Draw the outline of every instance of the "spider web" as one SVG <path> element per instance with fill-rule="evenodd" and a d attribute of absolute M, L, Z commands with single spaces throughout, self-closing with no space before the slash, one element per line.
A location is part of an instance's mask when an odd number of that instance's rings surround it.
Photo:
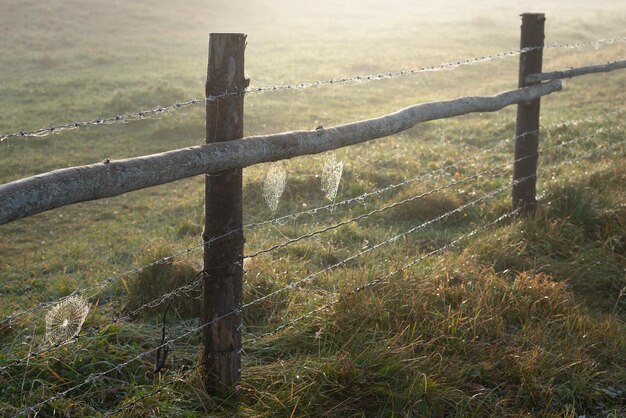
<path fill-rule="evenodd" d="M 325 155 L 321 179 L 321 186 L 326 198 L 331 201 L 335 199 L 340 182 L 343 170 L 343 161 L 337 161 L 335 152 L 330 152 Z"/>
<path fill-rule="evenodd" d="M 55 305 L 46 313 L 46 334 L 45 338 L 48 343 L 53 344 L 61 343 L 70 340 L 79 333 L 90 308 L 89 304 L 80 296 L 71 296 Z"/>
<path fill-rule="evenodd" d="M 276 162 L 271 164 L 264 181 L 263 190 L 263 194 L 266 201 L 272 212 L 276 211 L 285 188 L 287 174 L 283 164 L 280 162 Z"/>

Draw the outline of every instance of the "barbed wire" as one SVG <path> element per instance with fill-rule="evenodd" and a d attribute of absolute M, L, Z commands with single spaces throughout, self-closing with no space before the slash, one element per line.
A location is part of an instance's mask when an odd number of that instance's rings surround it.
<path fill-rule="evenodd" d="M 245 309 L 264 300 L 288 289 L 292 289 L 297 285 L 302 284 L 305 280 L 310 282 L 313 278 L 338 266 L 344 265 L 350 261 L 365 254 L 392 242 L 395 242 L 401 238 L 417 230 L 460 211 L 463 210 L 471 205 L 475 205 L 496 194 L 502 192 L 506 188 L 501 188 L 482 197 L 474 200 L 471 204 L 464 205 L 447 213 L 432 219 L 391 238 L 385 240 L 375 246 L 364 250 L 338 263 L 319 271 L 318 273 L 311 274 L 300 280 L 253 301 L 243 305 L 238 309 L 233 310 L 230 314 L 240 312 Z M 163 388 L 158 388 L 150 393 L 154 394 L 160 392 Z M 520 180 L 520 182 L 525 181 L 535 176 L 530 176 Z M 115 413 L 120 412 L 118 409 Z"/>
<path fill-rule="evenodd" d="M 377 196 L 394 189 L 419 181 L 429 179 L 444 173 L 452 168 L 470 161 L 476 160 L 485 154 L 502 148 L 511 139 L 504 139 L 492 147 L 482 150 L 475 154 L 416 177 L 347 199 L 319 207 L 305 210 L 266 221 L 244 225 L 243 229 L 251 229 L 272 224 L 282 224 L 290 220 L 294 220 L 303 215 L 313 215 L 325 210 L 333 210 L 337 207 L 354 203 L 360 203 L 371 196 Z M 91 286 L 76 290 L 70 294 L 52 301 L 42 302 L 32 308 L 12 313 L 4 318 L 1 323 L 8 324 L 20 317 L 36 312 L 77 295 L 81 295 L 94 290 L 100 290 L 117 280 L 126 276 L 137 274 L 148 268 L 158 265 L 167 263 L 175 259 L 188 254 L 195 250 L 211 245 L 220 240 L 240 231 L 241 229 L 237 228 L 219 236 L 213 237 L 206 241 L 141 266 L 136 267 L 122 273 L 112 275 Z M 580 123 L 591 122 L 599 118 L 615 115 L 624 113 L 624 109 L 616 109 L 600 115 L 581 119 L 574 119 L 549 125 L 543 129 L 549 129 L 572 125 L 576 125 Z M 513 137 L 513 141 L 530 134 L 536 133 L 536 131 L 522 133 Z"/>
<path fill-rule="evenodd" d="M 144 358 L 157 350 L 189 336 L 233 314 L 240 315 L 242 310 L 269 298 L 283 291 L 294 288 L 302 283 L 311 281 L 316 277 L 379 248 L 383 246 L 397 241 L 403 237 L 425 227 L 486 200 L 510 188 L 510 186 L 505 186 L 488 193 L 481 197 L 450 211 L 385 240 L 373 246 L 360 251 L 341 261 L 307 276 L 284 287 L 243 305 L 179 336 L 171 339 L 165 343 L 154 348 L 143 352 L 105 371 L 91 374 L 82 382 L 33 405 L 21 408 L 15 416 L 19 416 L 33 412 L 45 404 L 64 397 L 73 391 L 93 382 L 115 371 L 119 371 L 133 362 Z M 608 145 L 601 146 L 592 151 L 557 164 L 553 168 L 576 161 L 610 148 L 623 144 L 626 140 L 621 140 Z M 512 182 L 518 184 L 537 176 L 532 175 Z"/>
<path fill-rule="evenodd" d="M 593 122 L 601 118 L 614 116 L 624 114 L 624 108 L 617 108 L 604 113 L 599 115 L 587 117 L 586 118 L 574 119 L 567 121 L 554 123 L 543 129 L 553 129 L 560 128 L 568 126 L 576 126 L 582 123 Z"/>
<path fill-rule="evenodd" d="M 360 286 L 313 310 L 284 324 L 269 332 L 262 335 L 245 340 L 244 344 L 252 343 L 276 334 L 287 328 L 292 326 L 304 320 L 309 317 L 338 304 L 350 297 L 372 287 L 382 283 L 397 274 L 419 263 L 425 259 L 439 253 L 447 250 L 453 247 L 462 241 L 467 239 L 518 213 L 520 209 L 517 209 L 499 217 L 492 221 L 458 237 L 454 240 L 442 247 L 421 255 L 412 261 L 393 271 L 364 285 Z M 167 387 L 177 382 L 182 381 L 194 371 L 202 366 L 201 362 L 190 368 L 174 379 L 161 384 L 151 391 L 133 400 L 132 402 L 107 413 L 105 416 L 108 417 L 125 410 L 134 405 L 159 393 Z M 620 144 L 616 143 L 607 146 L 603 146 L 576 158 L 560 163 L 557 166 L 573 162 L 581 158 L 585 158 L 596 153 L 613 147 Z M 559 144 L 554 147 L 562 146 Z"/>
<path fill-rule="evenodd" d="M 353 197 L 345 199 L 341 201 L 281 216 L 280 217 L 244 226 L 244 228 L 254 228 L 270 224 L 283 224 L 291 220 L 295 220 L 304 215 L 314 215 L 325 210 L 332 212 L 338 207 L 355 203 L 362 203 L 368 198 L 381 195 L 389 191 L 420 181 L 429 179 L 444 174 L 450 170 L 471 161 L 477 160 L 484 155 L 498 150 L 510 143 L 529 135 L 538 133 L 538 131 L 528 131 L 510 138 L 506 138 L 499 141 L 493 146 L 482 150 L 474 154 L 451 163 L 444 165 L 439 168 L 399 182 Z M 542 128 L 544 130 L 560 128 L 567 126 L 576 126 L 581 123 L 596 121 L 598 119 L 625 113 L 623 109 L 615 109 L 605 113 L 590 117 L 565 121 L 551 124 Z"/>
<path fill-rule="evenodd" d="M 357 287 L 343 294 L 311 311 L 277 327 L 273 330 L 264 334 L 247 339 L 242 343 L 245 345 L 259 341 L 266 338 L 277 334 L 282 331 L 295 325 L 312 316 L 330 308 L 363 291 L 383 283 L 392 277 L 404 271 L 421 262 L 425 259 L 442 252 L 449 250 L 461 242 L 476 235 L 481 232 L 519 213 L 520 209 L 518 208 L 497 218 L 492 221 L 458 237 L 444 246 L 438 248 L 427 253 L 421 255 L 412 261 L 395 270 L 373 280 L 363 285 Z M 158 385 L 155 389 L 135 399 L 131 402 L 105 414 L 105 417 L 109 417 L 125 410 L 132 406 L 137 404 L 143 400 L 151 398 L 176 382 L 184 381 L 192 372 L 201 367 L 202 363 L 198 363 L 190 368 L 174 379 Z M 584 157 L 584 155 L 574 160 L 569 160 L 559 164 L 558 166 L 566 163 L 570 163 Z M 585 156 L 594 155 L 599 150 L 595 150 Z M 601 150 L 610 148 L 613 146 L 603 146 Z"/>
<path fill-rule="evenodd" d="M 283 248 L 301 241 L 367 218 L 374 215 L 417 200 L 464 183 L 474 180 L 530 158 L 535 158 L 539 154 L 533 154 L 479 172 L 460 180 L 455 181 L 409 198 L 389 204 L 366 213 L 340 222 L 318 230 L 304 234 L 296 238 L 289 239 L 283 242 L 245 256 L 250 259 Z M 132 317 L 143 310 L 155 307 L 174 297 L 193 290 L 196 285 L 195 280 L 198 276 L 197 274 L 190 284 L 182 286 L 140 306 L 124 315 L 120 315 L 89 331 L 89 334 L 94 335 L 107 326 Z M 85 334 L 78 334 L 70 340 L 57 342 L 51 346 L 46 346 L 8 364 L 0 368 L 0 372 L 18 366 L 31 359 L 43 354 L 77 341 L 85 336 Z M 563 147 L 595 137 L 603 131 L 599 130 L 592 134 L 547 147 L 543 151 Z M 229 262 L 236 262 L 240 260 L 232 260 Z"/>
<path fill-rule="evenodd" d="M 519 208 L 506 214 L 501 216 L 487 224 L 473 230 L 458 237 L 449 243 L 443 246 L 429 252 L 421 255 L 412 261 L 395 270 L 364 285 L 355 288 L 343 294 L 332 301 L 320 306 L 317 308 L 278 327 L 271 331 L 255 337 L 245 340 L 244 344 L 252 343 L 277 334 L 283 330 L 292 326 L 315 314 L 327 309 L 364 290 L 375 286 L 384 282 L 388 279 L 434 255 L 452 248 L 460 242 L 471 237 L 484 230 L 520 212 Z"/>
<path fill-rule="evenodd" d="M 237 231 L 231 231 L 227 233 L 213 238 L 196 246 L 190 247 L 165 257 L 163 257 L 147 264 L 134 268 L 123 273 L 116 274 L 109 276 L 103 280 L 93 285 L 78 289 L 67 295 L 52 301 L 42 302 L 31 308 L 13 313 L 7 316 L 2 320 L 1 324 L 6 325 L 18 318 L 35 312 L 61 302 L 75 296 L 83 295 L 94 290 L 100 290 L 113 282 L 126 276 L 140 273 L 150 267 L 167 263 L 181 256 L 192 252 L 194 249 L 206 246 L 210 246 L 215 242 Z"/>
<path fill-rule="evenodd" d="M 255 305 L 286 290 L 292 289 L 299 285 L 313 280 L 320 275 L 346 264 L 362 256 L 391 243 L 398 241 L 399 239 L 480 203 L 508 189 L 511 186 L 505 186 L 461 206 L 420 224 L 410 229 L 385 240 L 371 247 L 367 248 L 317 272 L 313 273 L 282 288 L 244 304 L 204 324 L 194 328 L 177 337 L 172 338 L 165 343 L 134 356 L 128 360 L 104 371 L 90 374 L 84 381 L 37 403 L 20 409 L 15 416 L 25 415 L 32 412 L 36 413 L 37 408 L 55 400 L 63 398 L 70 393 L 111 373 L 119 371 L 135 361 L 140 360 L 164 347 L 189 336 L 232 315 L 241 315 L 242 310 Z M 534 175 L 521 179 L 513 183 L 520 183 L 534 177 Z"/>
<path fill-rule="evenodd" d="M 188 292 L 197 291 L 198 284 L 202 283 L 196 280 L 204 271 L 199 272 L 201 273 L 196 274 L 189 284 L 184 285 L 162 295 L 157 298 L 145 303 L 142 305 L 123 314 L 115 316 L 105 322 L 87 330 L 82 331 L 68 340 L 63 340 L 49 345 L 45 345 L 35 351 L 31 351 L 24 357 L 14 360 L 0 368 L 0 373 L 4 372 L 12 368 L 17 367 L 43 354 L 48 354 L 55 350 L 88 338 L 93 337 L 98 334 L 108 326 L 119 323 L 127 319 L 131 319 L 144 310 L 154 308 L 169 300 L 171 301 L 174 297 L 186 295 Z"/>
<path fill-rule="evenodd" d="M 479 172 L 459 180 L 454 181 L 427 191 L 417 195 L 412 196 L 400 201 L 394 202 L 368 212 L 317 230 L 300 235 L 299 237 L 288 239 L 283 242 L 255 252 L 244 257 L 251 259 L 263 254 L 275 251 L 296 243 L 339 228 L 346 225 L 365 219 L 369 217 L 397 207 L 454 187 L 496 172 L 513 165 L 531 158 L 536 158 L 541 152 L 537 152 L 496 166 Z M 551 146 L 543 147 L 543 151 L 570 145 L 598 136 L 604 130 L 599 130 L 594 133 L 589 135 L 579 137 L 569 141 L 564 141 Z"/>
<path fill-rule="evenodd" d="M 245 257 L 250 259 L 266 253 L 281 249 L 298 242 L 330 231 L 345 225 L 362 220 L 374 215 L 453 187 L 465 183 L 514 164 L 516 162 L 524 160 L 531 157 L 523 157 L 523 158 L 485 170 L 463 179 L 455 181 L 428 191 L 382 207 L 361 215 L 303 235 L 297 238 L 289 239 L 284 242 L 256 252 Z M 130 318 L 142 310 L 154 307 L 175 296 L 181 295 L 180 293 L 192 290 L 195 284 L 188 284 L 163 295 L 155 300 L 151 301 L 128 313 L 115 317 L 111 320 L 97 327 L 97 330 L 89 331 L 92 335 L 98 333 L 100 329 L 125 319 Z M 84 334 L 79 334 L 67 341 L 60 341 L 50 346 L 45 346 L 38 350 L 31 352 L 25 357 L 15 360 L 4 366 L 0 367 L 0 373 L 10 368 L 16 367 L 40 355 L 75 342 L 84 337 Z M 170 256 L 152 263 L 148 266 L 153 266 L 159 261 L 164 263 L 170 260 Z M 66 297 L 68 298 L 77 294 L 77 291 Z M 477 156 L 488 151 L 483 149 Z M 241 261 L 239 260 L 232 260 L 228 263 Z M 503 142 L 497 145 L 502 146 Z"/>
<path fill-rule="evenodd" d="M 598 48 L 605 45 L 610 45 L 618 42 L 622 42 L 626 41 L 626 37 L 617 37 L 615 38 L 605 39 L 601 39 L 593 41 L 586 41 L 567 43 L 556 43 L 558 42 L 544 44 L 546 49 L 576 49 L 590 47 Z"/>
<path fill-rule="evenodd" d="M 131 269 L 122 273 L 112 275 L 91 286 L 76 290 L 70 294 L 52 301 L 42 302 L 32 308 L 12 313 L 4 318 L 1 323 L 7 324 L 18 318 L 48 307 L 76 295 L 81 295 L 94 290 L 98 290 L 121 278 L 139 273 L 151 267 L 170 262 L 175 259 L 188 254 L 195 250 L 205 247 L 209 247 L 220 240 L 241 231 L 240 227 L 223 234 L 154 261 Z M 427 179 L 443 173 L 453 167 L 478 158 L 486 153 L 494 151 L 504 146 L 509 139 L 505 139 L 495 146 L 468 157 L 462 159 L 430 172 L 418 176 L 414 178 L 367 193 L 335 203 L 298 212 L 273 219 L 244 225 L 243 229 L 254 229 L 262 226 L 274 224 L 282 224 L 291 219 L 296 219 L 303 215 L 313 215 L 325 209 L 331 210 L 336 207 L 362 201 L 372 196 L 380 195 L 390 190 L 418 181 Z M 531 133 L 527 132 L 515 137 L 516 139 Z"/>
<path fill-rule="evenodd" d="M 364 285 L 360 286 L 317 308 L 278 327 L 271 331 L 255 337 L 245 340 L 242 344 L 247 344 L 255 342 L 278 333 L 313 315 L 329 308 L 341 302 L 349 297 L 362 291 L 382 283 L 397 274 L 419 263 L 425 259 L 450 248 L 462 241 L 475 235 L 481 231 L 517 214 L 522 208 L 518 208 L 510 212 L 497 218 L 489 223 L 462 235 L 444 246 L 438 248 L 420 256 L 412 261 L 395 270 Z M 551 167 L 553 170 L 562 166 L 574 163 L 603 151 L 625 144 L 626 140 L 621 140 L 608 145 L 602 146 L 571 159 L 559 163 Z M 579 141 L 570 141 L 558 144 L 547 148 L 554 149 Z"/>
<path fill-rule="evenodd" d="M 492 221 L 458 237 L 454 240 L 442 247 L 421 255 L 412 261 L 395 270 L 364 285 L 360 286 L 313 310 L 282 325 L 267 333 L 251 338 L 245 340 L 243 344 L 249 344 L 276 334 L 320 312 L 328 309 L 342 302 L 350 297 L 384 282 L 395 275 L 419 263 L 425 259 L 438 253 L 443 252 L 455 246 L 462 241 L 467 239 L 519 213 L 519 208 L 499 217 Z M 105 414 L 105 418 L 125 410 L 134 405 L 159 393 L 172 384 L 182 381 L 194 371 L 202 366 L 201 362 L 190 368 L 174 379 L 161 384 L 151 391 L 134 400 L 130 403 Z M 557 166 L 573 162 L 581 158 L 585 158 L 598 152 L 611 148 L 619 143 L 601 147 L 595 150 L 577 158 L 560 163 Z M 554 147 L 562 146 L 559 144 Z"/>
<path fill-rule="evenodd" d="M 343 294 L 334 300 L 323 305 L 311 311 L 306 314 L 292 320 L 265 334 L 245 340 L 243 344 L 247 344 L 252 343 L 276 334 L 283 330 L 296 324 L 315 314 L 327 309 L 342 302 L 351 296 L 382 283 L 386 280 L 418 263 L 427 258 L 451 248 L 460 242 L 518 213 L 519 209 L 513 211 L 501 216 L 488 224 L 484 225 L 458 237 L 454 240 L 446 245 L 421 256 L 400 268 L 368 283 Z M 189 377 L 193 372 L 201 367 L 203 363 L 199 362 L 174 378 L 158 385 L 151 391 L 141 396 L 134 399 L 129 403 L 107 412 L 103 417 L 107 418 L 126 410 L 142 401 L 153 397 L 161 392 L 166 388 Z"/>
<path fill-rule="evenodd" d="M 336 86 L 391 79 L 431 72 L 436 72 L 455 69 L 467 65 L 475 65 L 493 60 L 516 56 L 520 54 L 544 48 L 544 46 L 537 46 L 500 52 L 489 55 L 485 55 L 451 61 L 435 65 L 419 67 L 392 72 L 386 72 L 322 80 L 311 82 L 303 82 L 280 84 L 270 86 L 248 87 L 243 89 L 206 97 L 201 99 L 193 98 L 164 106 L 159 105 L 148 109 L 105 117 L 98 117 L 90 120 L 69 122 L 58 124 L 36 129 L 24 130 L 6 134 L 0 133 L 0 143 L 11 138 L 42 137 L 70 130 L 75 130 L 85 127 L 102 126 L 148 119 L 192 106 L 209 103 L 244 94 L 259 94 L 289 90 L 300 90 L 323 86 Z M 545 48 L 555 49 L 559 48 L 572 49 L 576 48 L 595 47 L 626 41 L 626 37 L 608 39 L 600 39 L 596 41 L 570 43 L 566 44 L 546 44 Z"/>

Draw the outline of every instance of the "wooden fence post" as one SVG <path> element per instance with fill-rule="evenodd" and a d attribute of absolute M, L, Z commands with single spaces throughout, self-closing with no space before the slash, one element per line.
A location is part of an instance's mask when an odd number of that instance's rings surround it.
<path fill-rule="evenodd" d="M 203 325 L 212 322 L 203 329 L 203 379 L 207 390 L 213 394 L 228 394 L 239 380 L 241 371 L 241 316 L 237 309 L 242 305 L 243 257 L 242 202 L 242 169 L 238 168 L 206 175 L 205 220 L 203 239 L 206 244 L 204 248 L 204 290 Z M 244 75 L 244 57 L 246 38 L 245 34 L 211 34 L 209 40 L 209 52 L 206 91 L 206 97 L 232 92 L 236 93 L 215 101 L 206 101 L 206 144 L 243 138 L 243 112 L 244 96 L 242 90 L 249 84 Z M 211 238 L 231 233 L 214 245 L 210 244 Z"/>
<path fill-rule="evenodd" d="M 520 209 L 524 213 L 531 213 L 536 207 L 536 181 L 538 154 L 540 106 L 540 99 L 538 98 L 526 103 L 520 103 L 517 108 L 515 156 L 512 197 L 513 209 Z M 523 13 L 522 17 L 520 49 L 529 48 L 535 48 L 520 54 L 519 69 L 519 88 L 526 87 L 535 83 L 526 83 L 526 77 L 530 74 L 537 74 L 542 72 L 545 14 Z"/>

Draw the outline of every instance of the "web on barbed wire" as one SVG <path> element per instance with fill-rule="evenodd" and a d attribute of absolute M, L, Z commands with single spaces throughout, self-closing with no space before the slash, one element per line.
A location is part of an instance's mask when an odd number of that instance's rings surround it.
<path fill-rule="evenodd" d="M 325 197 L 332 202 L 336 197 L 343 171 L 343 161 L 337 161 L 336 153 L 332 151 L 325 154 L 321 178 L 321 186 L 322 190 L 325 194 Z"/>
<path fill-rule="evenodd" d="M 86 300 L 78 295 L 74 295 L 52 306 L 46 315 L 46 328 L 45 341 L 50 344 L 57 344 L 66 342 L 78 335 L 89 312 L 90 307 Z"/>
<path fill-rule="evenodd" d="M 263 184 L 263 195 L 267 203 L 273 214 L 277 210 L 280 200 L 285 188 L 287 176 L 287 173 L 283 162 L 280 161 L 271 163 Z"/>
<path fill-rule="evenodd" d="M 475 154 L 449 164 L 443 164 L 436 170 L 406 179 L 401 182 L 389 185 L 361 195 L 325 205 L 282 216 L 278 218 L 245 225 L 245 228 L 258 228 L 262 226 L 280 224 L 296 219 L 304 215 L 315 215 L 324 210 L 332 212 L 337 206 L 361 203 L 366 199 L 400 187 L 440 175 L 459 164 L 479 158 L 506 145 L 512 139 L 507 137 L 493 147 L 486 148 Z M 214 244 L 240 230 L 237 228 L 222 235 L 210 238 L 205 241 L 144 265 L 135 267 L 122 273 L 116 273 L 93 285 L 75 289 L 83 295 L 88 292 L 95 291 L 90 297 L 94 297 L 106 286 L 125 276 L 138 273 L 148 268 L 188 255 L 193 251 Z M 593 122 L 601 118 L 624 114 L 624 109 L 618 108 L 599 115 L 563 121 L 547 125 L 542 129 L 556 129 L 569 126 L 578 126 L 584 123 Z M 50 307 L 70 296 L 66 296 L 53 301 L 40 303 L 30 308 L 15 312 L 0 320 L 0 324 L 8 324 L 20 317 L 37 312 Z M 523 137 L 527 132 L 511 138 L 514 140 Z"/>
<path fill-rule="evenodd" d="M 134 362 L 144 359 L 151 354 L 173 343 L 186 339 L 221 320 L 234 315 L 240 315 L 243 310 L 260 303 L 279 293 L 292 289 L 305 283 L 310 283 L 318 277 L 382 247 L 396 242 L 409 235 L 432 225 L 469 208 L 479 205 L 509 189 L 511 185 L 507 184 L 480 197 L 464 204 L 454 209 L 388 238 L 362 250 L 340 261 L 292 282 L 286 286 L 282 287 L 242 305 L 208 322 L 193 328 L 183 334 L 173 338 L 169 341 L 162 343 L 158 346 L 144 351 L 137 355 L 104 371 L 91 374 L 81 382 L 62 391 L 33 405 L 26 406 L 20 409 L 15 416 L 19 416 L 37 412 L 38 408 L 58 399 L 62 399 L 72 392 L 105 377 L 110 374 L 121 370 Z M 573 159 L 566 160 L 558 164 L 554 168 L 586 158 L 615 147 L 624 145 L 624 139 L 599 147 L 580 155 Z M 514 181 L 514 184 L 523 182 L 536 177 L 534 174 Z M 495 222 L 513 215 L 515 211 L 498 218 Z M 421 260 L 421 257 L 402 268 L 407 268 Z M 477 232 L 473 231 L 462 237 L 469 237 Z M 575 140 L 554 146 L 562 147 Z M 150 393 L 158 394 L 158 388 Z M 460 240 L 458 239 L 448 244 L 451 245 Z M 372 284 L 379 283 L 378 279 Z M 292 321 L 285 326 L 296 322 Z M 359 292 L 358 287 L 354 292 Z M 335 303 L 331 301 L 329 306 Z M 271 335 L 276 331 L 272 331 L 269 335 Z M 285 328 L 281 326 L 278 330 Z M 240 353 L 243 348 L 239 348 Z"/>

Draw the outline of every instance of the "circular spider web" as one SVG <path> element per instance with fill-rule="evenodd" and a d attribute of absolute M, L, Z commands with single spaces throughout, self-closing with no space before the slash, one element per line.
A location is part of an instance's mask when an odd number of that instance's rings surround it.
<path fill-rule="evenodd" d="M 51 344 L 55 344 L 65 342 L 71 339 L 79 333 L 87 315 L 90 309 L 89 305 L 81 296 L 71 296 L 55 305 L 46 313 L 46 341 Z"/>

